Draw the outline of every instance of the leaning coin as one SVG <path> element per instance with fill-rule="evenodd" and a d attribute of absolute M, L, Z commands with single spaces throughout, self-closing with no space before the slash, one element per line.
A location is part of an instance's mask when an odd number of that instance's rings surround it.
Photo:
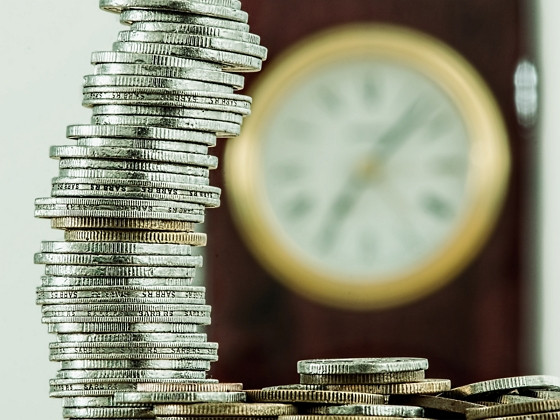
<path fill-rule="evenodd" d="M 101 277 L 68 277 L 42 276 L 41 281 L 42 287 L 73 287 L 104 288 L 133 287 L 149 288 L 160 287 L 191 287 L 194 278 L 153 278 Z"/>
<path fill-rule="evenodd" d="M 294 405 L 277 403 L 253 403 L 249 404 L 245 403 L 198 403 L 194 404 L 161 404 L 154 407 L 154 414 L 157 416 L 197 416 L 216 416 L 220 417 L 225 416 L 244 416 L 248 417 L 259 416 L 277 416 L 297 413 L 297 409 Z"/>
<path fill-rule="evenodd" d="M 94 75 L 110 75 L 110 74 L 151 76 L 153 77 L 176 78 L 212 83 L 216 83 L 234 87 L 236 90 L 243 89 L 244 85 L 244 76 L 224 72 L 222 71 L 206 70 L 195 67 L 193 68 L 175 67 L 161 66 L 146 64 L 105 63 L 100 63 L 95 65 L 94 70 Z"/>
<path fill-rule="evenodd" d="M 312 415 L 299 414 L 297 415 L 293 415 L 279 416 L 277 420 L 372 420 L 372 418 L 376 420 L 419 420 L 424 418 L 422 417 L 411 417 L 389 416 L 371 416 L 355 415 L 351 416 L 343 415 Z"/>
<path fill-rule="evenodd" d="M 441 418 L 445 418 L 445 413 L 453 413 L 465 415 L 467 409 L 474 408 L 482 408 L 480 404 L 437 396 L 427 395 L 417 395 L 412 394 L 408 395 L 393 395 L 389 397 L 389 404 L 402 404 L 420 406 L 427 410 L 435 410 L 435 411 L 443 414 Z"/>
<path fill-rule="evenodd" d="M 73 253 L 110 254 L 124 254 L 147 255 L 175 255 L 184 256 L 191 255 L 192 249 L 189 245 L 153 244 L 122 242 L 99 242 L 77 243 L 71 243 L 63 241 L 42 241 L 40 249 L 41 253 L 58 253 L 69 254 Z"/>
<path fill-rule="evenodd" d="M 91 63 L 95 65 L 100 64 L 141 64 L 154 65 L 168 67 L 193 68 L 202 70 L 219 71 L 220 65 L 199 60 L 195 60 L 172 56 L 167 56 L 147 54 L 139 54 L 111 51 L 96 51 L 91 54 Z M 135 11 L 130 10 L 126 12 L 136 13 L 149 12 L 137 10 Z"/>
<path fill-rule="evenodd" d="M 199 166 L 215 169 L 218 164 L 218 160 L 215 156 L 193 153 L 186 153 L 160 150 L 131 148 L 107 147 L 67 146 L 52 146 L 50 149 L 50 157 L 55 158 L 71 158 L 102 159 L 145 160 L 147 161 Z"/>
<path fill-rule="evenodd" d="M 206 178 L 209 176 L 209 169 L 204 167 L 188 165 L 141 161 L 133 161 L 102 159 L 64 158 L 59 161 L 60 172 L 58 176 L 63 176 L 64 169 L 101 169 L 125 171 L 153 172 L 166 172 L 175 175 L 187 175 Z"/>
<path fill-rule="evenodd" d="M 68 322 L 52 323 L 48 324 L 48 332 L 61 334 L 76 333 L 153 333 L 157 332 L 174 333 L 192 333 L 198 331 L 198 325 L 190 323 L 171 323 L 166 320 L 158 322 L 109 322 L 105 321 L 91 322 Z"/>
<path fill-rule="evenodd" d="M 76 343 L 85 342 L 167 342 L 189 342 L 193 343 L 198 342 L 206 342 L 208 336 L 204 333 L 185 333 L 181 334 L 177 333 L 110 333 L 98 334 L 93 333 L 89 334 L 61 334 L 57 335 L 58 342 L 63 343 L 72 342 Z M 206 369 L 206 367 L 202 367 L 198 369 L 191 368 L 195 370 Z"/>
<path fill-rule="evenodd" d="M 161 77 L 138 75 L 88 75 L 84 76 L 83 88 L 111 86 L 134 87 L 142 87 L 177 90 L 192 91 L 205 91 L 211 93 L 213 92 L 225 94 L 233 94 L 234 90 L 232 86 L 225 85 L 217 83 L 205 82 L 188 79 L 182 79 L 167 77 Z"/>
<path fill-rule="evenodd" d="M 250 28 L 248 24 L 229 20 L 215 18 L 206 16 L 178 13 L 170 11 L 160 10 L 127 9 L 122 11 L 120 15 L 121 22 L 125 24 L 132 24 L 136 22 L 167 22 L 183 24 L 190 24 L 227 29 L 243 32 L 249 32 Z"/>
<path fill-rule="evenodd" d="M 53 228 L 64 229 L 95 229 L 150 230 L 177 231 L 192 232 L 195 224 L 187 222 L 162 220 L 148 219 L 127 219 L 107 218 L 85 217 L 63 217 L 54 219 L 51 222 Z M 81 245 L 77 244 L 75 245 L 69 244 L 68 247 L 80 247 Z M 174 249 L 181 250 L 185 249 L 184 245 Z M 106 245 L 109 246 L 119 246 L 117 245 Z"/>
<path fill-rule="evenodd" d="M 64 277 L 155 277 L 161 277 L 168 278 L 172 277 L 183 278 L 185 277 L 194 278 L 196 272 L 196 268 L 186 267 L 169 267 L 147 266 L 131 266 L 99 265 L 85 266 L 79 265 L 45 265 L 45 273 L 47 276 Z"/>
<path fill-rule="evenodd" d="M 201 109 L 181 108 L 173 107 L 153 106 L 131 105 L 114 105 L 103 105 L 93 106 L 92 111 L 92 115 L 117 115 L 156 116 L 180 118 L 205 119 L 232 123 L 237 124 L 242 124 L 243 120 L 243 115 L 235 113 Z"/>
<path fill-rule="evenodd" d="M 138 391 L 145 392 L 220 392 L 243 391 L 243 383 L 167 383 L 159 382 L 157 383 L 139 383 L 137 389 Z"/>
<path fill-rule="evenodd" d="M 191 130 L 199 130 L 203 132 L 215 133 L 218 137 L 233 137 L 239 135 L 240 131 L 240 124 L 213 120 L 189 118 L 162 117 L 158 116 L 115 115 L 94 115 L 91 119 L 92 124 L 107 125 L 136 125 L 159 126 L 172 129 Z"/>
<path fill-rule="evenodd" d="M 130 359 L 112 360 L 101 360 L 69 360 L 61 362 L 61 370 L 78 370 L 85 371 L 93 370 L 132 369 L 174 371 L 202 370 L 209 371 L 211 362 L 207 360 L 195 360 L 191 359 L 173 360 L 134 360 Z M 158 382 L 157 384 L 164 386 L 172 385 L 177 386 L 184 386 L 186 381 L 182 380 L 178 382 Z M 200 386 L 209 384 L 189 384 L 189 386 L 200 385 Z M 138 386 L 137 390 L 151 390 L 149 389 L 142 389 Z M 197 390 L 205 390 L 203 389 L 187 389 L 192 391 Z M 151 381 L 146 384 L 153 384 Z M 178 392 L 184 389 L 177 389 Z M 157 389 L 152 390 L 157 391 Z"/>
<path fill-rule="evenodd" d="M 466 399 L 489 393 L 509 391 L 514 389 L 525 388 L 533 388 L 542 387 L 546 388 L 553 387 L 560 387 L 560 378 L 555 376 L 539 375 L 530 375 L 528 376 L 522 376 L 502 378 L 479 382 L 455 388 L 446 392 L 444 396 L 449 398 Z"/>
<path fill-rule="evenodd" d="M 219 6 L 193 0 L 182 1 L 172 0 L 100 0 L 100 8 L 109 11 L 119 13 L 127 9 L 155 9 L 168 10 L 178 12 L 183 12 L 199 15 L 215 17 L 239 22 L 243 23 L 247 23 L 248 19 L 248 14 L 241 10 L 235 8 Z"/>
<path fill-rule="evenodd" d="M 413 382 L 423 380 L 425 377 L 425 370 L 414 370 L 416 371 L 392 372 L 386 372 L 366 374 L 315 375 L 307 374 L 300 374 L 300 383 L 305 384 L 377 384 L 394 383 Z"/>
<path fill-rule="evenodd" d="M 243 72 L 256 72 L 261 70 L 262 64 L 262 59 L 248 55 L 215 49 L 167 44 L 140 42 L 132 42 L 118 41 L 113 43 L 113 50 L 118 51 L 145 54 L 168 55 L 174 55 L 187 58 L 203 60 L 221 64 L 224 71 Z"/>
<path fill-rule="evenodd" d="M 210 402 L 221 403 L 244 402 L 246 397 L 245 392 L 239 392 L 233 391 L 231 392 L 119 392 L 115 393 L 115 402 L 121 404 L 152 403 L 195 403 Z"/>
<path fill-rule="evenodd" d="M 267 48 L 259 45 L 231 39 L 186 33 L 152 32 L 148 32 L 136 30 L 120 31 L 118 37 L 118 41 L 129 42 L 137 42 L 156 43 L 178 45 L 227 51 L 250 56 L 265 60 L 267 56 Z"/>
<path fill-rule="evenodd" d="M 207 145 L 211 147 L 216 145 L 216 136 L 210 133 L 193 130 L 192 131 L 184 130 L 169 129 L 164 127 L 156 127 L 127 125 L 111 126 L 89 125 L 69 125 L 66 130 L 66 137 L 71 138 L 93 137 L 126 138 L 153 139 L 158 140 L 181 141 L 190 141 Z"/>
<path fill-rule="evenodd" d="M 110 369 L 108 370 L 60 370 L 57 375 L 57 379 L 108 379 L 112 381 L 116 381 L 122 379 L 141 379 L 145 380 L 150 379 L 162 380 L 165 379 L 181 379 L 185 380 L 194 379 L 202 379 L 206 378 L 206 372 L 203 370 L 194 371 L 184 370 L 154 370 L 142 369 L 138 370 L 126 369 L 124 370 Z"/>
<path fill-rule="evenodd" d="M 526 414 L 533 414 L 560 410 L 560 400 L 543 400 L 537 399 L 533 401 L 506 404 L 502 404 L 490 407 L 471 408 L 466 411 L 466 418 L 469 420 L 474 420 L 498 417 L 519 415 Z"/>
<path fill-rule="evenodd" d="M 188 244 L 192 246 L 205 246 L 207 241 L 207 237 L 205 233 L 193 232 L 173 232 L 145 231 L 141 230 L 137 231 L 133 231 L 117 230 L 113 231 L 109 230 L 69 230 L 65 232 L 65 239 L 68 241 L 112 241 L 158 243 L 183 244 Z M 137 277 L 145 277 L 143 276 L 134 276 Z"/>
<path fill-rule="evenodd" d="M 199 176 L 185 175 L 169 173 L 137 171 L 102 169 L 59 169 L 59 176 L 67 178 L 92 178 L 136 180 L 140 180 L 154 182 L 163 182 L 202 185 L 209 185 L 209 179 L 207 176 L 203 177 Z M 161 229 L 156 230 L 176 230 L 191 231 L 194 229 L 179 229 L 171 228 Z M 119 227 L 115 226 L 107 228 L 115 229 Z M 135 229 L 144 229 L 141 226 Z M 123 227 L 124 230 L 131 227 Z M 131 225 L 133 220 L 138 220 L 132 218 Z M 152 230 L 150 227 L 145 229 Z"/>
<path fill-rule="evenodd" d="M 299 374 L 364 374 L 388 372 L 398 372 L 407 371 L 424 370 L 428 368 L 428 360 L 424 358 L 402 358 L 393 357 L 389 358 L 358 358 L 336 359 L 320 359 L 302 360 L 297 363 L 297 370 Z"/>
<path fill-rule="evenodd" d="M 151 408 L 138 408 L 136 407 L 132 408 L 110 407 L 88 407 L 84 408 L 63 408 L 63 418 L 84 419 L 106 418 L 119 419 L 144 418 L 153 419 L 153 410 Z"/>
<path fill-rule="evenodd" d="M 346 415 L 351 416 L 359 415 L 362 416 L 375 416 L 398 417 L 424 417 L 424 412 L 423 407 L 403 405 L 368 404 L 349 404 L 351 405 L 329 406 L 321 406 L 311 410 L 310 414 Z"/>
<path fill-rule="evenodd" d="M 144 21 L 140 22 L 132 23 L 131 30 L 134 31 L 162 32 L 175 33 L 180 33 L 215 37 L 219 37 L 224 39 L 228 39 L 245 42 L 253 44 L 260 44 L 260 36 L 248 32 L 217 27 L 216 25 L 209 26 L 185 23 L 186 24 L 167 22 L 163 22 Z"/>
<path fill-rule="evenodd" d="M 544 389 L 532 388 L 528 388 L 521 391 L 525 394 L 532 397 L 546 399 L 560 399 L 560 390 Z"/>
<path fill-rule="evenodd" d="M 406 383 L 369 384 L 352 384 L 330 385 L 324 385 L 325 389 L 332 390 L 352 392 L 368 392 L 386 395 L 411 394 L 438 394 L 442 392 L 447 391 L 451 388 L 451 382 L 447 379 L 425 379 L 421 381 Z"/>
<path fill-rule="evenodd" d="M 344 404 L 384 404 L 384 396 L 371 393 L 345 392 L 333 391 L 289 389 L 265 389 L 261 390 L 246 390 L 248 402 L 276 402 L 301 403 Z"/>
<path fill-rule="evenodd" d="M 208 154 L 208 146 L 189 142 L 168 141 L 139 139 L 109 138 L 78 138 L 76 143 L 78 146 L 95 147 L 108 147 L 131 148 L 136 148 L 152 150 L 161 150 L 187 153 Z"/>

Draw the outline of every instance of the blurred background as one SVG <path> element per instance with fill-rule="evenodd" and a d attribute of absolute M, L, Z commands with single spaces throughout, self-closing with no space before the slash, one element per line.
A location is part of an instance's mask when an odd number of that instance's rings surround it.
<path fill-rule="evenodd" d="M 465 266 L 436 288 L 418 292 L 418 298 L 387 307 L 355 309 L 303 294 L 278 279 L 278 275 L 247 242 L 246 227 L 236 222 L 232 209 L 235 198 L 225 185 L 222 207 L 208 211 L 207 230 L 209 237 L 204 275 L 213 312 L 209 338 L 220 343 L 220 359 L 211 374 L 223 382 L 243 382 L 246 388 L 297 382 L 296 361 L 305 358 L 373 356 L 417 356 L 430 358 L 429 377 L 449 377 L 454 385 L 503 376 L 541 373 L 560 375 L 560 359 L 557 355 L 559 310 L 560 244 L 559 127 L 556 113 L 560 99 L 560 56 L 557 45 L 560 2 L 553 0 L 347 0 L 343 2 L 324 0 L 243 0 L 243 7 L 249 12 L 251 29 L 269 49 L 269 58 L 260 74 L 247 75 L 247 92 L 254 88 L 281 64 L 279 56 L 311 35 L 349 23 L 384 23 L 419 31 L 447 44 L 473 66 L 489 88 L 500 110 L 495 119 L 505 122 L 511 167 L 504 201 L 487 238 Z M 82 76 L 91 73 L 90 52 L 110 49 L 121 27 L 116 16 L 99 11 L 96 2 L 61 1 L 12 4 L 6 8 L 0 41 L 3 60 L 0 90 L 3 137 L 0 162 L 2 198 L 0 259 L 2 268 L 0 374 L 0 392 L 4 415 L 22 419 L 40 412 L 45 419 L 60 416 L 60 402 L 48 398 L 48 380 L 56 375 L 57 364 L 48 361 L 48 335 L 40 320 L 40 308 L 33 302 L 43 267 L 31 263 L 41 240 L 62 240 L 62 233 L 50 229 L 48 221 L 33 219 L 33 200 L 50 194 L 50 180 L 57 172 L 57 162 L 48 158 L 49 145 L 70 143 L 64 135 L 67 124 L 88 122 L 91 112 L 80 105 Z M 225 184 L 223 167 L 214 173 L 214 184 Z M 305 275 L 295 273 L 291 283 L 307 282 Z M 225 140 L 214 151 L 221 158 L 225 152 Z"/>

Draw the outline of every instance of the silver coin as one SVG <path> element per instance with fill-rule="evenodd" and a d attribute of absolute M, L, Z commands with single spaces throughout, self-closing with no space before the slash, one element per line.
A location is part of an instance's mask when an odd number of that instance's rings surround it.
<path fill-rule="evenodd" d="M 133 287 L 139 288 L 168 287 L 190 287 L 193 280 L 192 278 L 156 278 L 150 277 L 146 278 L 132 277 L 83 277 L 53 276 L 41 276 L 41 283 L 43 287 L 72 287 L 97 288 L 95 289 L 104 288 Z"/>
<path fill-rule="evenodd" d="M 132 24 L 131 29 L 133 31 L 160 32 L 177 33 L 182 33 L 196 35 L 208 36 L 234 40 L 258 45 L 260 42 L 260 36 L 248 32 L 217 27 L 214 25 L 210 26 L 185 23 L 186 24 L 167 22 L 140 21 Z"/>
<path fill-rule="evenodd" d="M 65 397 L 63 400 L 63 407 L 73 407 L 77 408 L 82 407 L 110 407 L 115 405 L 114 400 L 112 396 L 100 396 L 98 397 Z M 145 407 L 149 407 L 148 405 L 144 405 Z"/>
<path fill-rule="evenodd" d="M 84 408 L 63 408 L 63 418 L 84 419 L 108 418 L 115 419 L 147 418 L 149 419 L 153 418 L 153 412 L 152 408 L 141 408 L 135 407 L 131 408 L 111 407 L 88 407 Z"/>
<path fill-rule="evenodd" d="M 428 360 L 424 358 L 411 358 L 386 357 L 382 358 L 358 358 L 336 359 L 322 359 L 302 360 L 297 363 L 297 372 L 300 374 L 359 374 L 389 372 L 397 372 L 417 370 L 424 370 L 428 368 Z"/>
<path fill-rule="evenodd" d="M 146 342 L 204 342 L 208 339 L 206 333 L 107 333 L 99 334 L 91 333 L 89 334 L 57 334 L 57 341 L 62 343 L 71 342 L 135 342 L 139 341 Z M 206 369 L 206 367 L 192 367 L 186 370 L 201 370 Z M 71 368 L 75 370 L 80 368 Z M 104 368 L 95 368 L 99 370 Z M 125 369 L 123 366 L 121 369 Z"/>
<path fill-rule="evenodd" d="M 72 322 L 51 324 L 47 325 L 49 333 L 67 334 L 74 333 L 193 333 L 198 331 L 198 325 L 192 324 L 170 323 L 166 321 L 158 322 L 140 322 L 136 323 L 126 322 L 105 322 Z"/>
<path fill-rule="evenodd" d="M 109 11 L 119 13 L 127 9 L 133 9 L 164 10 L 180 12 L 191 13 L 198 15 L 209 16 L 245 23 L 248 21 L 248 14 L 241 10 L 234 8 L 214 5 L 194 0 L 104 0 L 100 0 L 100 8 Z"/>
<path fill-rule="evenodd" d="M 185 153 L 168 151 L 135 148 L 101 147 L 68 146 L 50 146 L 50 156 L 54 158 L 74 158 L 97 159 L 104 159 L 143 160 L 154 162 L 172 163 L 186 165 L 200 166 L 215 169 L 218 164 L 218 160 L 215 156 L 192 153 Z"/>
<path fill-rule="evenodd" d="M 115 393 L 115 402 L 119 404 L 154 403 L 191 403 L 214 402 L 219 403 L 244 402 L 246 398 L 245 392 L 239 392 L 231 391 L 229 392 L 119 392 Z"/>
<path fill-rule="evenodd" d="M 240 131 L 240 124 L 212 120 L 189 118 L 181 118 L 154 116 L 118 115 L 95 115 L 91 117 L 92 124 L 109 125 L 137 125 L 160 126 L 173 129 L 198 130 L 214 133 L 220 137 L 233 137 L 239 135 Z"/>
<path fill-rule="evenodd" d="M 95 65 L 94 70 L 94 75 L 133 75 L 183 79 L 192 80 L 210 83 L 215 83 L 230 86 L 237 90 L 244 88 L 244 77 L 240 75 L 220 71 L 204 70 L 196 67 L 192 68 L 162 66 L 147 64 L 106 63 L 100 63 Z"/>
<path fill-rule="evenodd" d="M 214 92 L 225 94 L 233 94 L 233 87 L 224 84 L 204 82 L 199 81 L 166 77 L 160 77 L 137 75 L 117 75 L 112 74 L 108 75 L 88 75 L 84 76 L 84 88 L 104 86 L 143 87 L 189 91 L 204 91 L 210 93 Z"/>
<path fill-rule="evenodd" d="M 120 360 L 70 360 L 61 362 L 61 368 L 64 370 L 96 370 L 100 369 L 104 370 L 119 369 L 149 369 L 178 371 L 187 370 L 203 370 L 208 371 L 212 362 L 205 360 L 136 360 L 122 359 Z"/>
<path fill-rule="evenodd" d="M 51 383 L 49 387 L 49 393 L 50 397 L 59 398 L 81 396 L 79 397 L 90 396 L 113 396 L 116 391 L 135 391 L 137 388 L 137 383 L 58 383 Z"/>
<path fill-rule="evenodd" d="M 148 255 L 191 255 L 192 247 L 188 245 L 160 244 L 133 243 L 129 242 L 94 242 L 82 243 L 58 241 L 41 241 L 40 251 L 44 253 L 82 253 L 105 254 L 125 254 Z M 195 290 L 204 291 L 203 287 Z"/>
<path fill-rule="evenodd" d="M 92 159 L 69 158 L 60 160 L 59 164 L 60 170 L 69 169 L 102 169 L 126 171 L 152 172 L 160 172 L 181 175 L 186 175 L 207 178 L 209 177 L 209 169 L 204 167 L 189 165 L 173 164 L 153 162 L 116 160 L 104 159 Z"/>
<path fill-rule="evenodd" d="M 142 139 L 126 139 L 92 138 L 79 138 L 75 140 L 78 146 L 95 147 L 107 147 L 130 148 L 134 148 L 154 150 L 162 150 L 186 153 L 208 154 L 208 146 L 187 142 L 146 140 Z"/>
<path fill-rule="evenodd" d="M 154 370 L 142 369 L 138 370 L 128 369 L 116 370 L 118 369 L 111 369 L 109 370 L 60 370 L 57 375 L 57 379 L 109 379 L 115 381 L 125 378 L 130 379 L 180 379 L 188 380 L 191 379 L 206 379 L 206 371 L 202 370 L 193 371 L 189 370 Z"/>
<path fill-rule="evenodd" d="M 124 52 L 108 51 L 98 51 L 91 54 L 91 63 L 95 65 L 104 63 L 109 64 L 113 63 L 118 64 L 141 64 L 154 65 L 166 67 L 195 68 L 202 70 L 219 71 L 222 67 L 217 64 L 203 61 L 171 56 L 167 56 L 148 54 L 137 54 Z M 130 10 L 127 12 L 145 12 L 147 11 L 136 10 L 134 11 Z"/>
<path fill-rule="evenodd" d="M 201 267 L 203 262 L 202 256 L 168 255 L 142 255 L 120 254 L 98 254 L 88 253 L 84 254 L 74 253 L 36 253 L 33 261 L 37 264 L 64 265 L 90 265 L 94 266 L 99 265 L 138 266 L 182 267 Z"/>
<path fill-rule="evenodd" d="M 172 267 L 161 267 L 153 266 L 149 267 L 135 266 L 125 266 L 103 265 L 91 266 L 69 265 L 45 265 L 45 273 L 47 276 L 64 277 L 138 277 L 142 278 L 149 277 L 157 277 L 168 278 L 172 277 L 181 278 L 194 278 L 196 272 L 196 268 Z"/>
<path fill-rule="evenodd" d="M 205 206 L 199 204 L 165 201 L 121 199 L 95 198 L 48 198 L 40 198 L 35 200 L 35 216 L 44 218 L 73 216 L 82 217 L 105 217 L 174 220 L 181 220 L 189 222 L 204 223 Z"/>
<path fill-rule="evenodd" d="M 211 320 L 210 317 L 200 317 L 178 316 L 174 317 L 162 316 L 121 316 L 113 317 L 105 315 L 101 316 L 82 317 L 60 316 L 45 316 L 41 318 L 41 322 L 47 324 L 94 324 L 99 323 L 104 325 L 99 327 L 99 330 L 95 330 L 95 328 L 83 325 L 82 330 L 76 329 L 75 332 L 85 331 L 88 327 L 90 331 L 100 332 L 104 327 L 107 331 L 116 332 L 122 332 L 127 328 L 126 324 L 182 324 L 205 325 L 210 325 Z M 113 325 L 110 330 L 108 324 L 122 324 L 122 331 L 120 325 Z M 57 329 L 54 328 L 49 330 L 56 333 Z M 179 354 L 177 358 L 181 358 Z M 152 356 L 155 360 L 155 355 Z M 170 330 L 173 328 L 170 326 Z"/>
<path fill-rule="evenodd" d="M 83 242 L 81 241 L 136 242 L 157 243 L 188 244 L 192 246 L 206 246 L 207 237 L 205 233 L 182 231 L 166 231 L 144 230 L 133 230 L 83 229 L 71 229 L 65 231 L 65 240 Z"/>
<path fill-rule="evenodd" d="M 78 314 L 85 313 L 79 316 L 119 316 L 118 313 L 133 313 L 136 315 L 125 315 L 128 316 L 148 317 L 157 316 L 175 317 L 177 313 L 185 314 L 180 316 L 208 317 L 212 307 L 208 305 L 194 305 L 182 304 L 170 305 L 148 304 L 97 304 L 93 305 L 85 304 L 70 304 L 66 305 L 43 305 L 42 310 L 43 315 L 59 313 L 65 313 L 65 316 L 77 316 L 70 314 L 74 313 Z"/>
<path fill-rule="evenodd" d="M 176 287 L 166 288 L 151 288 L 133 286 L 128 288 L 121 286 L 119 287 L 107 287 L 102 289 L 96 288 L 60 287 L 41 287 L 37 289 L 37 296 L 36 303 L 41 305 L 80 304 L 115 303 L 125 304 L 129 303 L 150 304 L 199 304 L 201 305 L 205 303 L 204 292 L 197 292 L 186 290 L 180 290 Z"/>
<path fill-rule="evenodd" d="M 213 362 L 218 360 L 218 355 L 203 355 L 193 352 L 192 349 L 178 347 L 173 348 L 133 349 L 135 350 L 121 349 L 113 349 L 115 352 L 110 352 L 99 349 L 88 348 L 74 352 L 69 349 L 57 350 L 50 350 L 49 356 L 49 360 L 58 362 L 66 360 L 118 360 L 123 359 L 154 360 L 158 359 L 181 360 L 189 359 L 200 360 L 206 360 Z M 118 381 L 124 381 L 124 378 L 119 378 Z M 146 381 L 155 379 L 153 378 L 147 378 Z"/>
<path fill-rule="evenodd" d="M 234 94 L 230 95 L 222 94 L 209 94 L 205 92 L 168 90 L 147 88 L 111 87 L 97 87 L 83 89 L 83 105 L 91 107 L 98 105 L 109 105 L 114 104 L 133 105 L 154 106 L 222 111 L 246 116 L 250 114 L 251 102 L 245 99 L 248 97 Z"/>
<path fill-rule="evenodd" d="M 220 64 L 225 71 L 244 72 L 253 72 L 260 71 L 262 64 L 262 60 L 256 57 L 232 52 L 207 48 L 184 46 L 168 44 L 141 42 L 124 42 L 118 41 L 113 43 L 113 50 L 118 51 L 145 54 L 168 55 L 173 55 L 181 57 L 204 60 Z"/>
<path fill-rule="evenodd" d="M 396 417 L 424 417 L 424 410 L 422 407 L 402 405 L 380 405 L 350 404 L 352 405 L 328 406 L 324 406 L 313 411 L 314 414 L 340 415 L 357 416 L 373 416 Z"/>
<path fill-rule="evenodd" d="M 76 178 L 111 179 L 134 180 L 139 180 L 153 182 L 190 184 L 201 185 L 209 185 L 209 177 L 202 177 L 187 175 L 168 173 L 140 171 L 113 170 L 109 169 L 61 169 L 59 172 L 60 177 L 67 178 Z"/>
<path fill-rule="evenodd" d="M 66 136 L 70 138 L 95 137 L 124 138 L 152 139 L 156 140 L 183 141 L 199 143 L 212 147 L 216 145 L 216 138 L 215 134 L 193 130 L 189 131 L 185 130 L 170 129 L 163 127 L 151 127 L 142 125 L 138 126 L 130 125 L 106 126 L 94 125 L 69 125 L 66 130 Z"/>
<path fill-rule="evenodd" d="M 251 43 L 223 38 L 191 34 L 187 33 L 152 32 L 132 30 L 118 32 L 118 41 L 127 42 L 141 42 L 165 44 L 180 45 L 184 46 L 233 52 L 234 53 L 252 56 L 264 61 L 267 56 L 267 50 L 265 47 Z"/>
<path fill-rule="evenodd" d="M 143 116 L 143 115 L 181 118 L 204 119 L 238 124 L 242 124 L 244 117 L 239 114 L 226 112 L 198 109 L 179 108 L 155 106 L 123 105 L 100 105 L 92 107 L 92 115 L 132 115 Z"/>
<path fill-rule="evenodd" d="M 250 28 L 248 24 L 229 20 L 216 18 L 205 16 L 161 10 L 128 9 L 122 11 L 120 15 L 121 22 L 125 24 L 130 24 L 146 22 L 162 22 L 184 24 L 191 24 L 203 26 L 220 28 L 242 32 L 249 32 Z"/>

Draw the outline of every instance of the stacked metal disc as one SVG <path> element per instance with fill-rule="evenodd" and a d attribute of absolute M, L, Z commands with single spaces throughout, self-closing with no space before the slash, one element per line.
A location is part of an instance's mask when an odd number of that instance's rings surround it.
<path fill-rule="evenodd" d="M 217 157 L 207 154 L 218 138 L 238 135 L 243 118 L 250 113 L 251 98 L 234 93 L 243 87 L 244 78 L 234 72 L 258 71 L 267 54 L 257 35 L 249 34 L 248 17 L 239 0 L 100 0 L 100 8 L 117 13 L 130 29 L 120 32 L 112 50 L 92 53 L 93 74 L 85 76 L 83 104 L 93 109 L 92 124 L 68 126 L 67 135 L 75 144 L 51 147 L 50 156 L 60 160 L 59 173 L 53 180 L 51 197 L 36 199 L 36 217 L 51 218 L 53 227 L 65 230 L 65 241 L 43 242 L 34 262 L 46 265 L 36 303 L 42 305 L 42 320 L 58 338 L 50 347 L 50 360 L 62 362 L 57 377 L 51 381 L 51 396 L 64 398 L 65 418 L 142 418 L 152 415 L 150 406 L 142 403 L 124 408 L 114 406 L 115 391 L 136 391 L 141 383 L 191 383 L 201 387 L 218 382 L 207 377 L 210 363 L 217 360 L 217 343 L 209 343 L 198 326 L 210 324 L 210 306 L 206 305 L 204 287 L 192 286 L 196 269 L 202 265 L 202 257 L 193 254 L 193 247 L 206 245 L 206 234 L 195 232 L 196 224 L 204 222 L 205 208 L 219 206 L 221 189 L 209 185 L 209 171 L 217 167 Z"/>

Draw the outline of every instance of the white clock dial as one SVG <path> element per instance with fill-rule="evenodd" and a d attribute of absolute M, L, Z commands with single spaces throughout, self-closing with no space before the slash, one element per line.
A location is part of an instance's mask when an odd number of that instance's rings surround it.
<path fill-rule="evenodd" d="M 225 159 L 227 186 L 234 216 L 243 237 L 262 265 L 293 290 L 320 302 L 350 309 L 382 308 L 408 302 L 433 292 L 459 273 L 481 249 L 498 215 L 507 183 L 509 164 L 507 136 L 503 119 L 490 91 L 469 63 L 450 48 L 423 34 L 396 27 L 371 25 L 338 28 L 316 36 L 278 58 L 255 85 L 252 115 L 246 120 L 241 137 L 228 144 Z"/>
<path fill-rule="evenodd" d="M 278 223 L 287 238 L 302 256 L 346 279 L 362 280 L 387 276 L 414 267 L 449 240 L 463 214 L 468 195 L 467 184 L 470 145 L 466 128 L 461 115 L 442 89 L 424 75 L 396 63 L 373 58 L 369 60 L 358 58 L 324 67 L 308 78 L 299 80 L 287 89 L 284 100 L 276 110 L 262 139 L 263 188 Z"/>

